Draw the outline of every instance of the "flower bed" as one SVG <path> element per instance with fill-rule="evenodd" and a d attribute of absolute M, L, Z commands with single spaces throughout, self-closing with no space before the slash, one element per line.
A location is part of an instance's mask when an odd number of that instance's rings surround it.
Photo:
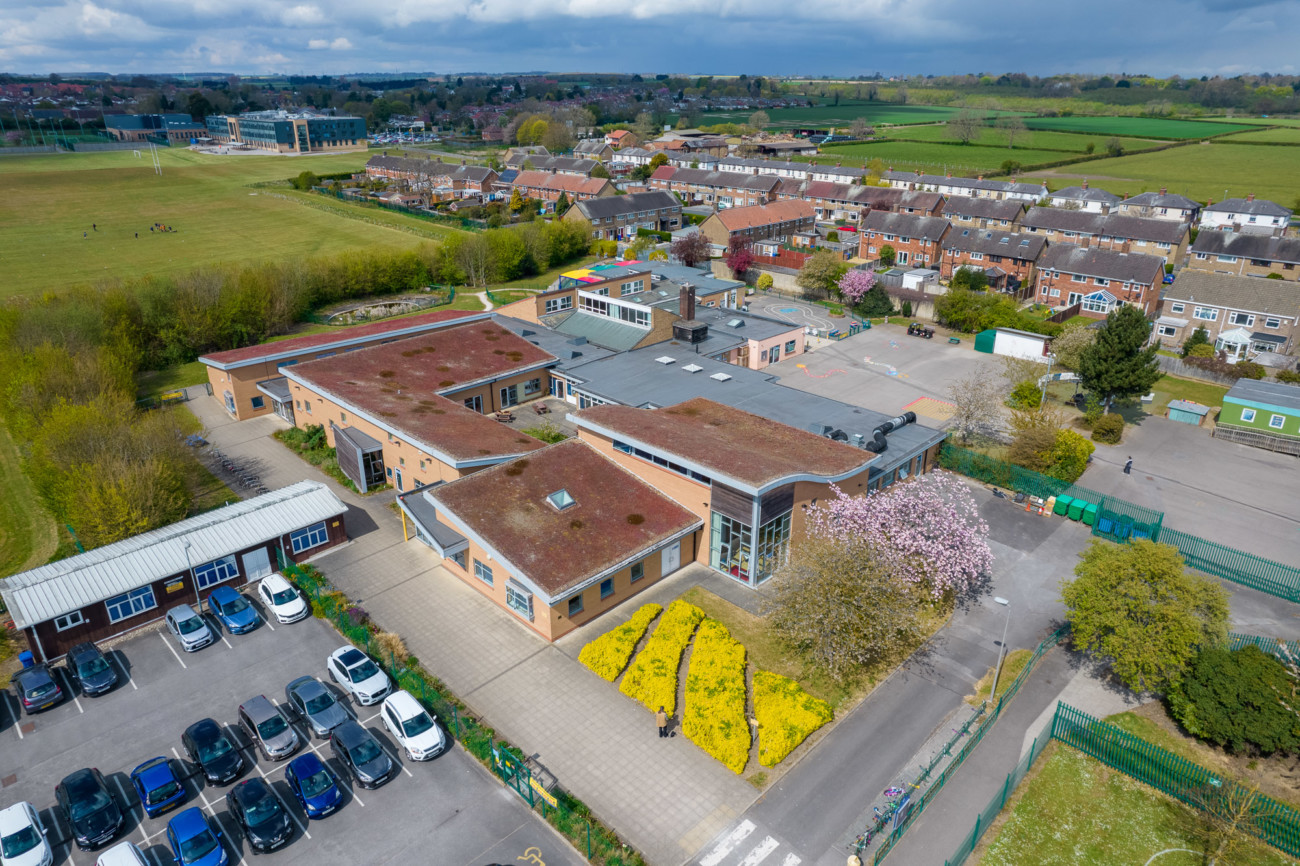
<path fill-rule="evenodd" d="M 746 652 L 744 646 L 733 638 L 725 626 L 713 619 L 704 619 L 696 635 L 686 683 L 682 726 L 683 734 L 738 775 L 742 773 L 747 762 L 751 743 L 751 737 L 746 711 Z"/>
<path fill-rule="evenodd" d="M 753 703 L 758 726 L 760 764 L 766 767 L 774 766 L 784 759 L 806 738 L 833 718 L 833 711 L 828 703 L 808 694 L 794 681 L 774 673 L 755 670 L 753 681 Z"/>
<path fill-rule="evenodd" d="M 620 692 L 639 701 L 654 713 L 661 705 L 671 717 L 676 711 L 677 674 L 682 654 L 704 615 L 700 609 L 686 602 L 678 600 L 670 604 L 646 645 L 633 661 L 622 681 Z"/>
<path fill-rule="evenodd" d="M 648 603 L 638 609 L 629 621 L 586 644 L 580 652 L 579 661 L 589 669 L 609 682 L 613 682 L 625 668 L 636 647 L 649 625 L 662 610 L 662 605 Z"/>

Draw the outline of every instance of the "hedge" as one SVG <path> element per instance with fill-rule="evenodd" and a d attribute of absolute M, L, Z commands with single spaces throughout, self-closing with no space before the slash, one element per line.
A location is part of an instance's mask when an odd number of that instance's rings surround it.
<path fill-rule="evenodd" d="M 579 661 L 603 679 L 613 682 L 625 668 L 636 647 L 649 625 L 662 610 L 662 605 L 648 603 L 639 608 L 628 622 L 587 643 L 579 653 Z"/>
<path fill-rule="evenodd" d="M 794 680 L 766 671 L 755 671 L 753 679 L 753 703 L 758 726 L 760 764 L 766 767 L 774 766 L 784 759 L 810 735 L 833 718 L 833 710 L 829 704 L 808 694 Z"/>
<path fill-rule="evenodd" d="M 671 717 L 676 710 L 677 676 L 682 654 L 704 616 L 703 611 L 687 602 L 676 600 L 670 604 L 647 643 L 631 664 L 620 685 L 622 693 L 641 702 L 648 709 L 654 712 L 662 706 Z"/>
<path fill-rule="evenodd" d="M 746 711 L 746 649 L 732 637 L 726 627 L 714 619 L 704 619 L 695 638 L 685 689 L 682 729 L 685 736 L 737 774 L 744 772 L 751 744 L 751 736 Z"/>

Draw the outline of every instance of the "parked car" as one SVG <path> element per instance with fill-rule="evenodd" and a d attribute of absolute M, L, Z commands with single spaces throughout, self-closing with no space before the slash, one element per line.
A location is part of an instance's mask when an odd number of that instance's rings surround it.
<path fill-rule="evenodd" d="M 318 680 L 310 676 L 302 676 L 289 683 L 285 690 L 286 702 L 297 715 L 302 718 L 314 736 L 327 739 L 331 730 L 351 717 L 329 689 Z"/>
<path fill-rule="evenodd" d="M 280 574 L 274 573 L 259 581 L 257 592 L 262 601 L 279 623 L 291 623 L 305 618 L 310 611 L 309 606 L 294 587 Z"/>
<path fill-rule="evenodd" d="M 322 819 L 338 809 L 342 801 L 342 793 L 333 774 L 314 751 L 308 751 L 289 762 L 285 771 L 285 780 L 310 821 Z"/>
<path fill-rule="evenodd" d="M 82 850 L 91 850 L 110 842 L 121 830 L 124 823 L 124 815 L 98 769 L 84 768 L 65 777 L 55 788 L 57 806 L 72 829 L 75 845 Z"/>
<path fill-rule="evenodd" d="M 30 803 L 23 801 L 12 805 L 0 811 L 0 863 L 4 866 L 50 866 L 53 862 L 53 851 L 47 837 L 48 833 L 37 811 Z"/>
<path fill-rule="evenodd" d="M 381 717 L 386 728 L 412 760 L 421 761 L 429 760 L 445 751 L 448 746 L 448 739 L 434 717 L 407 691 L 401 689 L 386 698 L 381 709 Z"/>
<path fill-rule="evenodd" d="M 259 695 L 240 705 L 238 712 L 239 723 L 268 760 L 278 761 L 288 757 L 299 747 L 299 740 L 297 734 L 277 707 L 270 702 L 264 695 Z"/>
<path fill-rule="evenodd" d="M 222 726 L 209 717 L 189 726 L 182 735 L 182 745 L 190 761 L 198 766 L 207 781 L 214 784 L 225 784 L 237 777 L 244 768 L 244 759 Z"/>
<path fill-rule="evenodd" d="M 269 852 L 287 843 L 292 836 L 292 824 L 289 814 L 266 781 L 259 776 L 254 776 L 233 786 L 226 796 L 228 811 L 235 816 L 250 846 L 256 854 Z"/>
<path fill-rule="evenodd" d="M 331 734 L 330 744 L 332 753 L 359 787 L 370 789 L 379 787 L 393 775 L 395 767 L 394 763 L 370 731 L 354 720 L 349 720 L 335 729 Z"/>
<path fill-rule="evenodd" d="M 102 652 L 94 643 L 86 642 L 75 645 L 69 650 L 66 656 L 65 663 L 68 674 L 78 684 L 84 696 L 95 697 L 104 694 L 113 688 L 118 682 L 118 674 Z"/>
<path fill-rule="evenodd" d="M 139 765 L 131 772 L 130 779 L 147 815 L 152 819 L 184 802 L 186 798 L 186 791 L 168 758 L 159 756 Z"/>
<path fill-rule="evenodd" d="M 191 807 L 174 816 L 168 823 L 166 830 L 167 839 L 174 855 L 175 862 L 184 866 L 228 866 L 228 857 L 220 841 L 221 833 L 211 828 L 199 807 Z"/>
<path fill-rule="evenodd" d="M 232 634 L 243 634 L 253 630 L 260 624 L 260 618 L 247 598 L 230 586 L 222 585 L 213 590 L 206 600 L 208 611 L 220 621 L 223 627 Z"/>
<path fill-rule="evenodd" d="M 151 866 L 137 846 L 129 841 L 124 841 L 103 852 L 96 861 L 95 866 Z"/>
<path fill-rule="evenodd" d="M 165 622 L 167 629 L 176 636 L 185 652 L 194 652 L 214 642 L 215 636 L 202 617 L 188 604 L 180 604 L 167 612 Z"/>
<path fill-rule="evenodd" d="M 391 682 L 388 677 L 373 660 L 351 645 L 345 645 L 331 654 L 327 661 L 327 668 L 332 679 L 353 696 L 360 705 L 367 706 L 377 703 L 391 692 Z"/>
<path fill-rule="evenodd" d="M 23 668 L 13 674 L 11 680 L 23 709 L 28 715 L 54 706 L 63 699 L 63 692 L 51 670 L 45 664 L 38 664 L 31 667 Z"/>

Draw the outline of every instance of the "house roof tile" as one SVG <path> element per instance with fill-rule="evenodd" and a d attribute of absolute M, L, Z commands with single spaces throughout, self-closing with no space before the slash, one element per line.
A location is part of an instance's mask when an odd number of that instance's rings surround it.
<path fill-rule="evenodd" d="M 811 204 L 800 200 L 786 200 L 767 204 L 723 209 L 708 219 L 716 220 L 730 233 L 784 222 L 815 219 L 815 214 Z"/>
<path fill-rule="evenodd" d="M 953 250 L 959 252 L 978 252 L 1005 256 L 1034 261 L 1038 259 L 1046 246 L 1046 239 L 1041 236 L 1030 234 L 1011 233 L 986 229 L 970 228 L 955 226 L 944 236 L 943 246 L 945 250 Z"/>
<path fill-rule="evenodd" d="M 550 191 L 591 195 L 598 195 L 610 186 L 610 180 L 602 178 L 591 178 L 578 175 L 533 171 L 520 171 L 511 183 L 515 188 L 542 189 Z"/>
<path fill-rule="evenodd" d="M 1276 237 L 1243 233 L 1201 230 L 1191 247 L 1192 252 L 1210 255 L 1223 255 L 1285 263 L 1300 263 L 1300 238 Z"/>
<path fill-rule="evenodd" d="M 882 232 L 927 241 L 938 241 L 950 227 L 949 221 L 942 217 L 933 217 L 873 210 L 862 220 L 861 230 Z"/>
<path fill-rule="evenodd" d="M 998 199 L 964 196 L 951 196 L 945 201 L 942 213 L 948 216 L 955 216 L 979 219 L 1004 219 L 1010 221 L 1019 217 L 1023 211 L 1023 202 L 1015 199 Z"/>
<path fill-rule="evenodd" d="M 1300 292 L 1294 282 L 1218 273 L 1187 268 L 1181 271 L 1165 292 L 1165 307 L 1172 301 L 1186 301 L 1258 313 L 1269 313 L 1292 318 L 1300 317 Z"/>
<path fill-rule="evenodd" d="M 1040 269 L 1120 281 L 1136 282 L 1148 285 L 1159 285 L 1163 279 L 1165 263 L 1163 257 L 1134 253 L 1125 253 L 1102 249 L 1082 247 L 1070 244 L 1055 244 L 1050 246 L 1037 263 Z"/>

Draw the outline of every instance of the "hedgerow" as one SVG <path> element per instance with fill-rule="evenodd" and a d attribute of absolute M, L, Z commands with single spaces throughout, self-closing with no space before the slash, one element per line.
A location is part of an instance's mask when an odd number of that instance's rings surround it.
<path fill-rule="evenodd" d="M 645 646 L 632 662 L 620 685 L 620 692 L 639 701 L 653 712 L 662 706 L 671 717 L 676 711 L 677 674 L 682 654 L 704 615 L 700 608 L 677 599 L 670 604 Z"/>
<path fill-rule="evenodd" d="M 748 760 L 751 738 L 746 712 L 746 649 L 732 637 L 726 627 L 715 620 L 704 619 L 695 638 L 685 690 L 682 730 L 686 736 L 738 775 L 742 773 Z"/>
<path fill-rule="evenodd" d="M 662 610 L 662 605 L 650 603 L 640 607 L 628 622 L 591 641 L 583 647 L 579 655 L 579 661 L 589 669 L 609 682 L 613 682 L 624 669 L 649 625 Z"/>
<path fill-rule="evenodd" d="M 794 680 L 766 671 L 755 671 L 753 681 L 753 699 L 755 716 L 758 722 L 759 750 L 760 765 L 774 767 L 810 735 L 833 718 L 833 711 L 829 704 L 808 694 Z"/>

